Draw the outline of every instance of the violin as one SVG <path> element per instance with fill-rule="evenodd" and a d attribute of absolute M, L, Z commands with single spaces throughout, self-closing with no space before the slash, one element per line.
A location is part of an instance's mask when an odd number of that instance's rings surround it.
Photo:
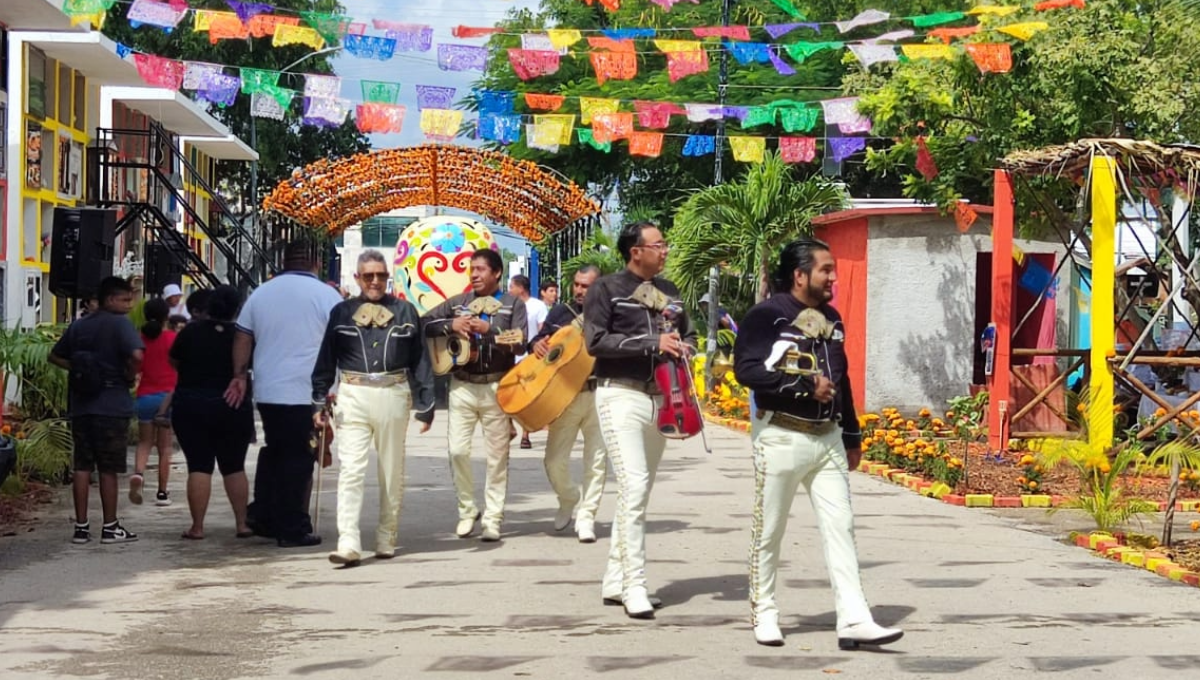
<path fill-rule="evenodd" d="M 657 426 L 660 433 L 665 437 L 675 439 L 685 439 L 703 433 L 703 415 L 695 393 L 689 358 L 686 354 L 678 358 L 668 357 L 654 369 L 654 380 L 664 398 L 658 413 Z M 681 310 L 675 305 L 671 305 L 663 310 L 660 326 L 663 333 L 673 332 L 675 328 L 675 319 Z"/>

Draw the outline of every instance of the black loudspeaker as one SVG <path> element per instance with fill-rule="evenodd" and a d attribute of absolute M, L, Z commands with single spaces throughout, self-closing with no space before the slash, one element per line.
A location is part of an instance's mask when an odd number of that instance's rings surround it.
<path fill-rule="evenodd" d="M 163 288 L 167 285 L 172 283 L 180 285 L 185 271 L 186 253 L 175 253 L 176 249 L 166 242 L 147 243 L 145 247 L 144 270 L 145 292 L 150 295 L 161 295 Z"/>
<path fill-rule="evenodd" d="M 57 296 L 80 299 L 96 294 L 101 280 L 112 275 L 116 217 L 115 210 L 88 208 L 55 208 L 53 221 L 49 283 L 50 291 Z"/>

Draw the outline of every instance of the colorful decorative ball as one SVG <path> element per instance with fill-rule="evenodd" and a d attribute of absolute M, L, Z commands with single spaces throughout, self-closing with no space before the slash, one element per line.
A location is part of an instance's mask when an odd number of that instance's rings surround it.
<path fill-rule="evenodd" d="M 437 216 L 418 220 L 409 225 L 399 236 L 394 259 L 394 291 L 397 296 L 412 302 L 422 315 L 450 297 L 470 290 L 470 259 L 473 252 L 480 249 L 499 250 L 499 246 L 489 228 L 479 222 L 469 218 L 453 216 Z"/>

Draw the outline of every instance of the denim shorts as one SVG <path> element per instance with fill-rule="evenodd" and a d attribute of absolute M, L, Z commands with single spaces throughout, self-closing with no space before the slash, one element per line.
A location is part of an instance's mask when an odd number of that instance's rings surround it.
<path fill-rule="evenodd" d="M 139 423 L 149 423 L 153 421 L 158 414 L 163 402 L 171 393 L 167 392 L 161 392 L 137 397 L 136 408 L 137 406 L 137 416 Z M 164 414 L 168 419 L 170 416 L 170 409 Z"/>

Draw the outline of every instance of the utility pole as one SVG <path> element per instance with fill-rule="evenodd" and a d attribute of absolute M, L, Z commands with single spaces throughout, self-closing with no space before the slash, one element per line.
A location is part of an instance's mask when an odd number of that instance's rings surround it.
<path fill-rule="evenodd" d="M 709 272 L 708 291 L 709 301 L 708 305 L 707 334 L 705 372 L 706 394 L 711 392 L 715 382 L 712 369 L 717 349 L 717 336 L 719 313 L 719 268 L 714 265 Z M 724 111 L 727 98 L 728 72 L 728 50 L 722 45 L 719 60 L 718 83 L 718 104 L 721 109 L 715 137 L 714 186 L 723 183 L 723 155 L 726 125 Z M 726 28 L 730 25 L 732 0 L 722 0 L 721 25 Z"/>

